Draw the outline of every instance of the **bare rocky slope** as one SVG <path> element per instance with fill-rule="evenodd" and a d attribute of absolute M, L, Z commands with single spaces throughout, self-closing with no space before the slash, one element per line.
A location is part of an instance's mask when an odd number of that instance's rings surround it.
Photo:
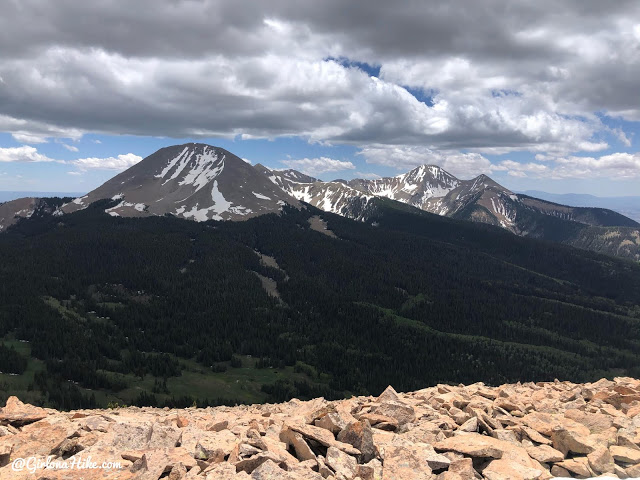
<path fill-rule="evenodd" d="M 450 480 L 477 479 L 500 480 L 545 479 L 556 477 L 590 478 L 598 475 L 613 478 L 635 478 L 640 476 L 640 381 L 629 377 L 586 384 L 559 382 L 515 384 L 490 387 L 480 383 L 467 386 L 440 385 L 409 393 L 398 394 L 390 386 L 378 397 L 356 397 L 331 403 L 321 398 L 305 402 L 294 400 L 279 404 L 177 410 L 145 408 L 122 408 L 61 412 L 24 404 L 12 396 L 0 413 L 0 479 L 115 479 L 300 480 L 304 479 L 377 480 Z"/>
<path fill-rule="evenodd" d="M 35 216 L 41 216 L 53 214 L 57 215 L 62 213 L 59 208 L 62 204 L 62 199 L 48 198 L 25 197 L 2 203 L 0 203 L 0 232 L 13 225 L 23 218 L 31 218 Z"/>
<path fill-rule="evenodd" d="M 16 223 L 20 218 L 30 218 L 34 212 L 38 203 L 39 198 L 27 197 L 18 199 L 0 204 L 0 231 L 1 231 Z"/>

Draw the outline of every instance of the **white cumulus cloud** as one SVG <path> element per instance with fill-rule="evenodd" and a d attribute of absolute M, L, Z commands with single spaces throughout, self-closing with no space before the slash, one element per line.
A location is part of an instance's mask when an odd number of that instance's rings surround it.
<path fill-rule="evenodd" d="M 73 165 L 82 170 L 97 169 L 115 170 L 120 171 L 127 169 L 141 161 L 143 158 L 132 153 L 118 155 L 117 157 L 98 158 L 94 157 L 71 160 L 65 163 Z"/>
<path fill-rule="evenodd" d="M 280 162 L 288 167 L 302 172 L 311 176 L 329 172 L 334 172 L 348 170 L 352 170 L 356 168 L 352 162 L 333 159 L 326 157 L 321 157 L 317 158 L 306 158 L 294 160 L 284 160 Z"/>
<path fill-rule="evenodd" d="M 22 146 L 20 147 L 0 148 L 0 162 L 49 162 L 56 161 L 44 155 L 39 153 L 35 147 L 29 146 Z"/>
<path fill-rule="evenodd" d="M 127 169 L 142 160 L 142 157 L 131 153 L 118 155 L 117 157 L 109 157 L 103 158 L 93 157 L 70 160 L 64 160 L 54 159 L 38 152 L 37 148 L 27 145 L 19 147 L 0 148 L 0 163 L 5 162 L 25 163 L 34 162 L 54 162 L 74 166 L 83 171 L 94 169 L 113 170 L 119 171 Z"/>
<path fill-rule="evenodd" d="M 492 168 L 491 161 L 479 153 L 463 153 L 455 151 L 443 152 L 426 147 L 417 146 L 401 147 L 395 146 L 377 145 L 364 148 L 358 153 L 365 158 L 368 163 L 395 167 L 403 171 L 425 164 L 434 164 L 443 168 L 452 174 L 464 179 L 471 178 L 483 173 L 489 173 Z"/>
<path fill-rule="evenodd" d="M 88 2 L 23 0 L 4 4 L 0 24 L 3 46 L 0 56 L 0 130 L 23 144 L 38 144 L 53 138 L 78 139 L 87 133 L 195 138 L 220 137 L 262 138 L 297 137 L 314 142 L 355 145 L 368 161 L 401 168 L 425 162 L 440 163 L 463 177 L 493 168 L 484 155 L 523 152 L 567 159 L 586 154 L 600 161 L 598 154 L 619 144 L 630 148 L 640 115 L 640 49 L 638 45 L 640 5 L 637 1 L 587 2 L 583 0 L 520 2 L 489 0 L 482 2 L 405 2 L 398 4 L 376 0 L 364 2 L 359 8 L 345 9 L 343 0 L 285 2 L 136 0 L 136 9 L 117 1 Z M 116 157 L 97 161 L 86 159 L 82 168 L 122 168 L 133 161 Z M 547 175 L 555 170 L 515 167 L 504 170 L 513 176 Z M 584 168 L 614 174 L 614 169 L 562 165 L 580 175 Z M 305 165 L 317 174 L 324 167 Z"/>
<path fill-rule="evenodd" d="M 554 178 L 592 178 L 607 177 L 615 179 L 640 179 L 640 153 L 620 153 L 622 152 L 596 157 L 573 156 L 562 158 L 557 158 L 555 161 L 556 166 L 552 172 Z"/>

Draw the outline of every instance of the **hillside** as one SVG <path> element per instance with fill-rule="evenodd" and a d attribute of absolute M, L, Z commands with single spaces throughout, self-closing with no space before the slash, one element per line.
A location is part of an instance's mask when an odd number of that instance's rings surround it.
<path fill-rule="evenodd" d="M 0 232 L 4 231 L 8 228 L 17 223 L 20 219 L 61 214 L 60 207 L 64 204 L 72 200 L 71 198 L 60 198 L 58 197 L 46 198 L 24 197 L 6 202 L 0 204 Z"/>
<path fill-rule="evenodd" d="M 320 398 L 305 402 L 296 399 L 280 404 L 209 408 L 165 409 L 115 407 L 108 410 L 79 410 L 66 413 L 25 405 L 12 396 L 0 413 L 3 435 L 0 439 L 0 478 L 52 480 L 56 479 L 223 480 L 526 480 L 545 480 L 558 477 L 585 478 L 603 475 L 609 478 L 638 478 L 640 474 L 640 381 L 628 377 L 583 384 L 560 382 L 509 384 L 493 387 L 478 383 L 466 386 L 439 385 L 407 393 L 398 393 L 390 386 L 377 397 L 354 397 L 332 402 Z M 49 468 L 43 469 L 45 458 L 49 457 Z"/>
<path fill-rule="evenodd" d="M 169 217 L 122 218 L 104 213 L 120 201 L 102 201 L 72 214 L 23 220 L 0 237 L 0 322 L 0 379 L 5 389 L 32 403 L 63 408 L 106 406 L 108 402 L 169 407 L 282 401 L 295 396 L 337 398 L 351 394 L 373 394 L 393 382 L 400 390 L 415 390 L 425 384 L 484 381 L 495 384 L 524 380 L 568 379 L 582 382 L 622 374 L 637 376 L 640 359 L 640 265 L 556 244 L 517 237 L 502 229 L 432 215 L 394 201 L 374 199 L 371 224 L 354 221 L 310 207 L 285 207 L 281 214 L 262 215 L 243 222 L 197 222 Z"/>

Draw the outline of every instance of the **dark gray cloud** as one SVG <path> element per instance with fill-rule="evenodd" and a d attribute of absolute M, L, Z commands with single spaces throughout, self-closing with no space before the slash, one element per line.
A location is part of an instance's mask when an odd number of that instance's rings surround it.
<path fill-rule="evenodd" d="M 379 1 L 271 1 L 139 0 L 135 1 L 8 0 L 0 18 L 0 130 L 11 132 L 19 140 L 31 143 L 51 137 L 78 137 L 84 132 L 173 136 L 245 135 L 263 137 L 298 135 L 312 140 L 351 143 L 361 147 L 425 149 L 429 151 L 471 149 L 487 153 L 526 150 L 567 156 L 574 152 L 599 151 L 608 146 L 596 135 L 606 130 L 595 111 L 640 121 L 640 87 L 640 3 L 623 0 L 613 3 L 587 0 L 514 2 L 504 0 L 394 3 Z M 331 56 L 380 66 L 380 79 L 372 78 L 360 70 L 325 60 Z M 432 106 L 419 101 L 404 87 L 433 92 Z"/>
<path fill-rule="evenodd" d="M 102 0 L 79 2 L 75 0 L 61 0 L 54 2 L 43 0 L 9 0 L 3 7 L 3 14 L 0 20 L 0 38 L 4 55 L 20 55 L 31 54 L 54 45 L 75 48 L 98 48 L 128 56 L 195 57 L 213 52 L 229 54 L 243 54 L 261 50 L 264 46 L 259 39 L 252 36 L 252 32 L 262 25 L 262 17 L 256 14 L 256 8 L 250 9 L 251 2 L 166 1 L 140 0 L 133 2 Z"/>
<path fill-rule="evenodd" d="M 232 2 L 197 0 L 139 0 L 135 2 L 104 0 L 81 2 L 73 0 L 10 0 L 3 8 L 0 35 L 3 45 L 11 52 L 20 53 L 54 44 L 75 47 L 95 47 L 129 56 L 163 56 L 196 57 L 203 54 L 218 53 L 229 55 L 261 53 L 269 49 L 260 33 L 264 18 L 274 18 L 308 27 L 307 36 L 325 35 L 327 44 L 338 41 L 349 51 L 370 52 L 373 60 L 401 57 L 418 57 L 446 55 L 468 55 L 505 60 L 511 58 L 548 59 L 568 53 L 545 39 L 521 39 L 519 32 L 551 26 L 555 30 L 569 33 L 606 31 L 614 27 L 617 17 L 628 17 L 638 13 L 638 2 L 621 0 L 611 4 L 591 0 L 520 2 L 496 1 L 472 2 L 464 1 L 440 2 L 409 1 L 397 4 L 381 1 L 361 0 L 347 3 L 337 0 L 291 2 L 282 0 L 263 2 L 240 0 Z"/>

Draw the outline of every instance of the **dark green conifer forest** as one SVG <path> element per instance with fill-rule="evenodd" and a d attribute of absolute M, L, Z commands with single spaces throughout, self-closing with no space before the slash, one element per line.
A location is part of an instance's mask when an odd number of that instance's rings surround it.
<path fill-rule="evenodd" d="M 33 403 L 64 409 L 122 404 L 179 406 L 228 404 L 318 397 L 337 398 L 353 394 L 378 394 L 390 383 L 398 390 L 414 390 L 438 383 L 507 382 L 564 379 L 580 382 L 619 375 L 640 375 L 640 266 L 635 263 L 569 247 L 522 238 L 493 227 L 443 218 L 383 200 L 376 202 L 374 218 L 363 224 L 305 206 L 240 222 L 193 222 L 168 216 L 131 219 L 106 216 L 106 201 L 74 214 L 23 220 L 0 236 L 0 393 L 5 397 L 15 394 Z M 311 229 L 308 218 L 319 214 L 337 239 Z M 264 289 L 260 276 L 275 281 L 278 297 Z M 259 253 L 273 258 L 275 263 L 262 261 Z"/>

